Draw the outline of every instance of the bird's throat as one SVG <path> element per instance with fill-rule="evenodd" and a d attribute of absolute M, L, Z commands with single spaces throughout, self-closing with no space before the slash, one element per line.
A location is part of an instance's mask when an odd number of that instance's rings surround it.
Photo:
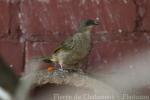
<path fill-rule="evenodd" d="M 79 33 L 83 33 L 89 35 L 90 35 L 92 28 L 93 27 L 82 27 L 79 29 Z"/>

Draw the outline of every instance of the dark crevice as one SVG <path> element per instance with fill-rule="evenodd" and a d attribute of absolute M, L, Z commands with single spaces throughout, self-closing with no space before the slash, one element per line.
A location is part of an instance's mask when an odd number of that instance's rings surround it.
<path fill-rule="evenodd" d="M 24 42 L 23 49 L 23 71 L 25 71 L 26 59 L 26 48 L 27 44 L 28 43 Z"/>
<path fill-rule="evenodd" d="M 9 24 L 8 29 L 9 27 L 8 31 L 8 35 L 11 35 L 11 30 L 12 18 L 12 4 L 10 0 L 9 2 L 9 17 L 10 15 L 9 19 L 9 23 L 7 24 Z"/>
<path fill-rule="evenodd" d="M 18 16 L 17 13 L 18 15 L 17 11 L 19 8 L 18 9 L 19 2 L 20 1 L 15 0 L 17 1 L 11 0 L 9 2 L 9 17 L 8 30 L 7 37 L 8 37 L 15 40 L 19 40 L 21 31 L 19 26 L 19 22 L 18 24 L 16 17 Z M 16 6 L 17 8 L 17 9 L 15 8 Z"/>
<path fill-rule="evenodd" d="M 140 2 L 137 0 L 133 0 L 134 3 L 136 8 L 136 15 L 137 13 L 135 23 L 134 32 L 149 32 L 143 29 L 143 20 L 145 17 L 145 15 L 147 11 L 147 6 L 145 2 L 144 4 L 145 1 L 144 0 L 141 2 Z M 146 1 L 147 3 L 147 0 Z"/>
<path fill-rule="evenodd" d="M 10 0 L 9 3 L 9 17 L 10 15 L 9 20 L 9 27 L 7 35 L 7 37 L 10 37 L 12 39 L 17 40 L 17 42 L 19 42 L 21 37 L 22 37 L 21 34 L 22 36 L 22 31 L 20 27 L 20 24 L 22 23 L 20 23 L 18 14 L 22 12 L 21 11 L 20 5 L 22 0 Z M 23 64 L 22 68 L 23 70 L 21 71 L 24 71 L 25 65 L 26 51 L 25 50 L 26 46 L 26 42 L 24 40 L 22 44 L 23 46 L 23 62 L 22 60 Z M 17 21 L 15 24 L 14 21 Z M 15 19 L 17 16 L 17 20 Z M 14 33 L 15 31 L 15 35 Z"/>
<path fill-rule="evenodd" d="M 26 49 L 27 43 L 26 39 L 24 39 L 23 44 L 24 44 L 23 47 L 23 71 L 25 71 L 26 57 Z M 20 32 L 21 36 L 20 34 L 20 39 L 23 38 L 23 30 L 21 28 L 21 23 L 22 25 L 21 20 L 18 15 L 19 24 L 18 28 Z M 22 8 L 21 2 L 22 4 L 22 0 L 19 0 L 17 1 L 18 5 L 18 14 L 21 14 L 22 13 L 21 6 Z"/>

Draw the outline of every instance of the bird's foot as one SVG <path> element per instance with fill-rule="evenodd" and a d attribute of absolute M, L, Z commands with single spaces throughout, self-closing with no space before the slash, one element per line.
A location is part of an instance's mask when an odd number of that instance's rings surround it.
<path fill-rule="evenodd" d="M 68 71 L 66 72 L 73 73 L 77 73 L 84 74 L 83 70 L 81 69 L 71 68 L 69 69 L 69 68 L 64 70 Z"/>

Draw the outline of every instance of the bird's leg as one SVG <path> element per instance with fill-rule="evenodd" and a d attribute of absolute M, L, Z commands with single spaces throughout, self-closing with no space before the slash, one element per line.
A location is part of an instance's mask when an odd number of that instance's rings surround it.
<path fill-rule="evenodd" d="M 60 63 L 60 67 L 59 70 L 63 72 L 69 72 L 63 68 L 64 66 L 64 64 L 62 63 Z"/>
<path fill-rule="evenodd" d="M 65 71 L 64 70 L 63 68 L 64 64 L 60 62 L 59 64 L 60 66 L 59 70 L 61 71 Z"/>
<path fill-rule="evenodd" d="M 64 71 L 63 66 L 63 64 L 60 64 L 60 68 L 59 69 L 60 71 Z"/>
<path fill-rule="evenodd" d="M 58 70 L 60 66 L 58 63 L 54 63 L 54 65 Z"/>

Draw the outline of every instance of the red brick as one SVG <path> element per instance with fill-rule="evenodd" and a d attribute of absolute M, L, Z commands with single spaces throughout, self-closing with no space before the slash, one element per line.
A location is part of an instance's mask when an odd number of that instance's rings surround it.
<path fill-rule="evenodd" d="M 12 0 L 10 5 L 10 9 L 9 13 L 11 18 L 10 27 L 10 34 L 12 34 L 14 38 L 15 35 L 17 39 L 18 39 L 21 34 L 19 33 L 21 33 L 20 26 L 20 18 L 19 20 L 20 8 L 21 10 L 20 5 L 21 1 L 19 0 Z"/>
<path fill-rule="evenodd" d="M 1 54 L 4 59 L 10 66 L 11 67 L 14 69 L 17 74 L 21 74 L 22 70 L 23 72 L 24 64 L 24 45 L 19 43 L 15 41 L 0 41 L 0 56 Z"/>
<path fill-rule="evenodd" d="M 37 0 L 24 0 L 22 7 L 22 14 L 21 23 L 23 32 L 27 34 L 28 38 L 33 39 L 40 38 L 36 40 L 38 40 L 44 38 L 45 41 L 48 40 L 47 37 L 56 37 L 54 36 L 58 34 L 56 33 L 61 33 L 66 35 L 70 35 L 70 31 L 71 33 L 76 30 L 80 21 L 80 20 L 88 18 L 100 18 L 102 25 L 98 26 L 97 29 L 98 32 L 104 30 L 110 32 L 118 32 L 118 30 L 130 32 L 133 31 L 135 26 L 136 12 L 135 6 L 132 0 L 128 0 L 126 3 L 124 0 L 110 0 L 112 1 L 106 0 L 99 0 L 101 1 L 95 0 L 87 0 L 89 1 L 83 0 L 54 0 L 56 1 L 50 0 L 39 1 Z"/>
<path fill-rule="evenodd" d="M 134 3 L 133 0 L 127 0 L 129 1 L 125 0 L 103 0 L 102 7 L 102 14 L 101 12 L 102 19 L 104 23 L 103 27 L 108 31 L 111 32 L 118 32 L 119 30 L 119 29 L 126 32 L 132 32 L 134 30 L 136 17 L 136 8 Z"/>
<path fill-rule="evenodd" d="M 50 55 L 54 50 L 58 44 L 59 43 L 55 43 L 43 42 L 27 42 L 26 45 L 26 59 L 27 61 L 35 57 L 40 56 Z"/>
<path fill-rule="evenodd" d="M 109 37 L 111 38 L 106 41 L 101 40 L 101 41 L 96 40 L 93 46 L 93 49 L 89 57 L 89 62 L 88 71 L 104 71 L 108 71 L 108 69 L 110 69 L 114 67 L 122 67 L 121 65 L 119 66 L 114 66 L 114 62 L 116 64 L 120 64 L 122 63 L 129 58 L 133 56 L 135 56 L 143 53 L 144 50 L 150 49 L 150 34 L 148 33 L 140 33 L 136 32 L 138 33 L 125 33 L 123 36 L 123 34 L 118 37 L 116 36 L 111 36 Z M 124 67 L 129 67 L 130 65 L 126 66 Z"/>
<path fill-rule="evenodd" d="M 54 50 L 58 44 L 58 42 L 50 42 L 52 43 L 48 42 L 27 42 L 26 45 L 26 57 L 25 55 L 26 59 L 25 57 L 26 61 L 26 64 L 28 64 L 28 61 L 29 63 L 32 59 L 39 58 L 39 57 L 51 55 Z M 47 65 L 43 62 L 42 66 L 40 67 L 43 68 L 44 68 L 48 66 L 49 65 Z M 25 68 L 26 73 L 27 72 L 29 72 L 30 68 L 27 66 Z"/>
<path fill-rule="evenodd" d="M 20 24 L 19 18 L 18 16 L 20 7 L 19 9 L 20 4 L 19 6 L 19 1 L 15 0 L 1 0 L 0 3 L 0 36 L 1 40 L 4 39 L 2 40 L 11 39 L 15 39 L 13 40 L 19 39 L 19 38 L 21 34 L 19 33 L 21 33 L 19 24 Z"/>
<path fill-rule="evenodd" d="M 143 20 L 143 29 L 147 31 L 150 31 L 150 22 L 149 24 L 150 20 L 150 1 L 148 0 L 147 1 L 146 5 L 145 3 L 145 10 L 146 8 L 145 13 Z"/>
<path fill-rule="evenodd" d="M 0 37 L 1 37 L 8 33 L 9 27 L 9 22 L 10 18 L 9 11 L 9 4 L 8 0 L 1 0 L 0 3 Z M 3 33 L 3 34 L 2 35 L 2 33 Z"/>

